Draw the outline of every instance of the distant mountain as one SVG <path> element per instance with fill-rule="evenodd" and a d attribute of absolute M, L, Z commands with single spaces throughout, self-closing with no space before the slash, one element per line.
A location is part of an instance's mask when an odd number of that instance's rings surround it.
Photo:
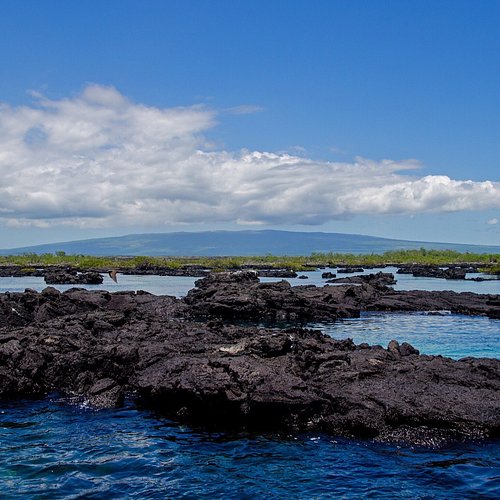
<path fill-rule="evenodd" d="M 10 255 L 26 253 L 53 253 L 61 250 L 69 254 L 79 254 L 105 256 L 110 255 L 131 256 L 135 255 L 156 256 L 221 256 L 237 255 L 241 256 L 273 254 L 278 255 L 309 255 L 313 252 L 333 252 L 358 254 L 381 253 L 391 250 L 402 249 L 417 249 L 423 247 L 429 249 L 448 249 L 461 252 L 490 253 L 500 253 L 500 246 L 487 246 L 398 240 L 354 234 L 313 232 L 298 232 L 271 230 L 250 230 L 248 231 L 223 231 L 135 234 L 125 236 L 82 240 L 48 244 L 1 250 L 0 255 Z"/>

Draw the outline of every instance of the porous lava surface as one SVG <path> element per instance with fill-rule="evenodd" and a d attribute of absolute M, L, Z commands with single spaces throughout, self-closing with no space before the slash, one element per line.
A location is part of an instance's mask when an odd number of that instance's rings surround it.
<path fill-rule="evenodd" d="M 73 289 L 61 293 L 50 286 L 40 293 L 33 291 L 0 294 L 0 398 L 41 397 L 57 390 L 99 408 L 119 405 L 127 394 L 140 405 L 153 408 L 178 421 L 223 429 L 248 429 L 291 431 L 318 431 L 339 435 L 435 445 L 453 439 L 498 437 L 500 429 L 500 360 L 467 358 L 457 361 L 439 356 L 420 355 L 410 344 L 393 341 L 386 347 L 354 344 L 350 339 L 336 340 L 316 331 L 300 327 L 300 322 L 356 315 L 363 309 L 390 310 L 449 310 L 471 314 L 498 314 L 500 297 L 446 292 L 397 292 L 380 283 L 318 287 L 260 283 L 252 272 L 224 273 L 201 279 L 185 299 L 139 292 L 110 292 Z M 295 325 L 285 328 L 256 326 L 261 320 L 287 320 Z M 233 321 L 246 320 L 245 326 Z"/>

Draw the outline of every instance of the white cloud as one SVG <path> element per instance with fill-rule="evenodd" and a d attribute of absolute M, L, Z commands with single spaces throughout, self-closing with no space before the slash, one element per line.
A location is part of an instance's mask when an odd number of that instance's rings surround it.
<path fill-rule="evenodd" d="M 487 221 L 488 226 L 489 225 L 497 225 L 499 221 L 498 220 L 497 218 L 493 218 Z"/>
<path fill-rule="evenodd" d="M 445 176 L 414 176 L 418 164 L 414 161 L 375 161 L 359 158 L 351 163 L 322 162 L 284 153 L 211 151 L 203 133 L 214 125 L 215 111 L 200 106 L 162 109 L 133 103 L 112 87 L 90 85 L 79 95 L 68 99 L 50 100 L 36 94 L 35 105 L 19 107 L 0 105 L 0 222 L 14 226 L 68 224 L 86 227 L 127 226 L 136 225 L 149 226 L 174 223 L 221 222 L 288 224 L 317 224 L 357 214 L 407 214 L 500 208 L 500 183 L 453 180 Z"/>

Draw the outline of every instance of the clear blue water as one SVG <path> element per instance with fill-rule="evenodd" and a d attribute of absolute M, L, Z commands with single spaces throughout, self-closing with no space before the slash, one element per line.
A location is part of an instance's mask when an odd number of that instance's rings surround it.
<path fill-rule="evenodd" d="M 461 443 L 439 449 L 400 446 L 345 439 L 317 434 L 301 435 L 263 435 L 211 433 L 183 426 L 148 411 L 136 409 L 130 400 L 122 409 L 94 411 L 55 394 L 41 401 L 0 402 L 0 498 L 26 499 L 81 498 L 312 498 L 443 498 L 498 498 L 500 489 L 500 442 Z M 327 333 L 338 338 L 351 337 L 357 342 L 386 345 L 392 339 L 409 342 L 424 353 L 448 355 L 457 358 L 470 355 L 500 357 L 500 321 L 454 315 L 437 316 L 369 313 L 360 318 L 319 325 Z M 126 289 L 143 289 L 151 292 L 183 296 L 196 279 L 147 276 L 120 276 L 118 285 L 106 281 L 102 286 L 85 288 L 104 288 L 114 291 Z M 0 291 L 21 291 L 27 288 L 44 289 L 43 280 L 33 278 L 0 278 Z M 454 286 L 464 286 L 463 282 L 419 279 L 399 274 L 400 286 L 425 289 L 427 280 L 432 282 L 429 286 L 450 289 Z M 465 282 L 465 286 L 480 293 L 499 293 L 499 282 Z M 296 280 L 297 284 L 322 283 L 320 273 L 311 274 L 310 280 Z"/>
<path fill-rule="evenodd" d="M 335 338 L 341 339 L 349 337 L 357 344 L 365 342 L 371 345 L 378 344 L 386 347 L 391 340 L 396 339 L 399 343 L 408 342 L 416 348 L 423 354 L 441 355 L 457 359 L 469 356 L 500 358 L 500 320 L 496 320 L 485 317 L 471 317 L 460 315 L 439 315 L 388 313 L 362 313 L 361 318 L 351 318 L 328 323 L 319 323 L 308 325 L 322 331 Z"/>
<path fill-rule="evenodd" d="M 366 441 L 355 441 L 314 434 L 292 436 L 207 433 L 181 426 L 146 411 L 139 411 L 130 404 L 121 409 L 96 411 L 72 405 L 54 396 L 44 401 L 3 404 L 0 411 L 0 497 L 21 499 L 88 498 L 324 498 L 494 498 L 500 487 L 499 445 L 492 443 L 468 443 L 437 449 L 385 445 Z"/>

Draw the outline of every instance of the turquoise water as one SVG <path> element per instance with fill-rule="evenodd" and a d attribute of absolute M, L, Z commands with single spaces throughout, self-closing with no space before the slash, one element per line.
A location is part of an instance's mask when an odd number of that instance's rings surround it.
<path fill-rule="evenodd" d="M 319 323 L 308 325 L 322 331 L 335 338 L 341 339 L 349 337 L 357 344 L 365 342 L 371 345 L 379 344 L 386 348 L 391 339 L 396 339 L 399 343 L 407 342 L 419 349 L 422 354 L 442 355 L 456 359 L 469 356 L 500 358 L 500 320 L 492 319 L 485 317 L 472 317 L 460 315 L 438 315 L 390 313 L 362 313 L 361 318 L 350 318 L 327 323 Z"/>
<path fill-rule="evenodd" d="M 375 498 L 379 499 L 398 498 L 412 499 L 497 498 L 500 490 L 500 442 L 461 443 L 439 449 L 381 444 L 315 434 L 285 435 L 214 433 L 179 425 L 149 411 L 139 409 L 129 400 L 123 408 L 112 410 L 94 410 L 58 395 L 52 395 L 40 401 L 0 402 L 0 498 L 12 499 L 191 498 Z M 446 355 L 458 358 L 469 355 L 500 357 L 500 320 L 454 315 L 435 316 L 416 314 L 365 313 L 362 317 L 314 326 L 337 338 L 351 337 L 356 342 L 386 345 L 392 339 L 409 342 L 425 353 Z M 103 286 L 85 288 L 136 289 L 181 296 L 191 287 L 196 279 L 147 276 L 120 276 L 118 285 L 105 282 Z M 21 291 L 27 288 L 44 289 L 43 280 L 32 278 L 0 278 L 0 290 Z M 485 283 L 498 294 L 498 282 L 464 282 L 477 292 Z M 442 285 L 447 288 L 457 283 L 432 279 L 432 286 Z M 408 282 L 425 286 L 424 279 L 407 278 Z M 323 282 L 316 272 L 308 282 Z M 297 280 L 302 285 L 308 280 Z"/>

